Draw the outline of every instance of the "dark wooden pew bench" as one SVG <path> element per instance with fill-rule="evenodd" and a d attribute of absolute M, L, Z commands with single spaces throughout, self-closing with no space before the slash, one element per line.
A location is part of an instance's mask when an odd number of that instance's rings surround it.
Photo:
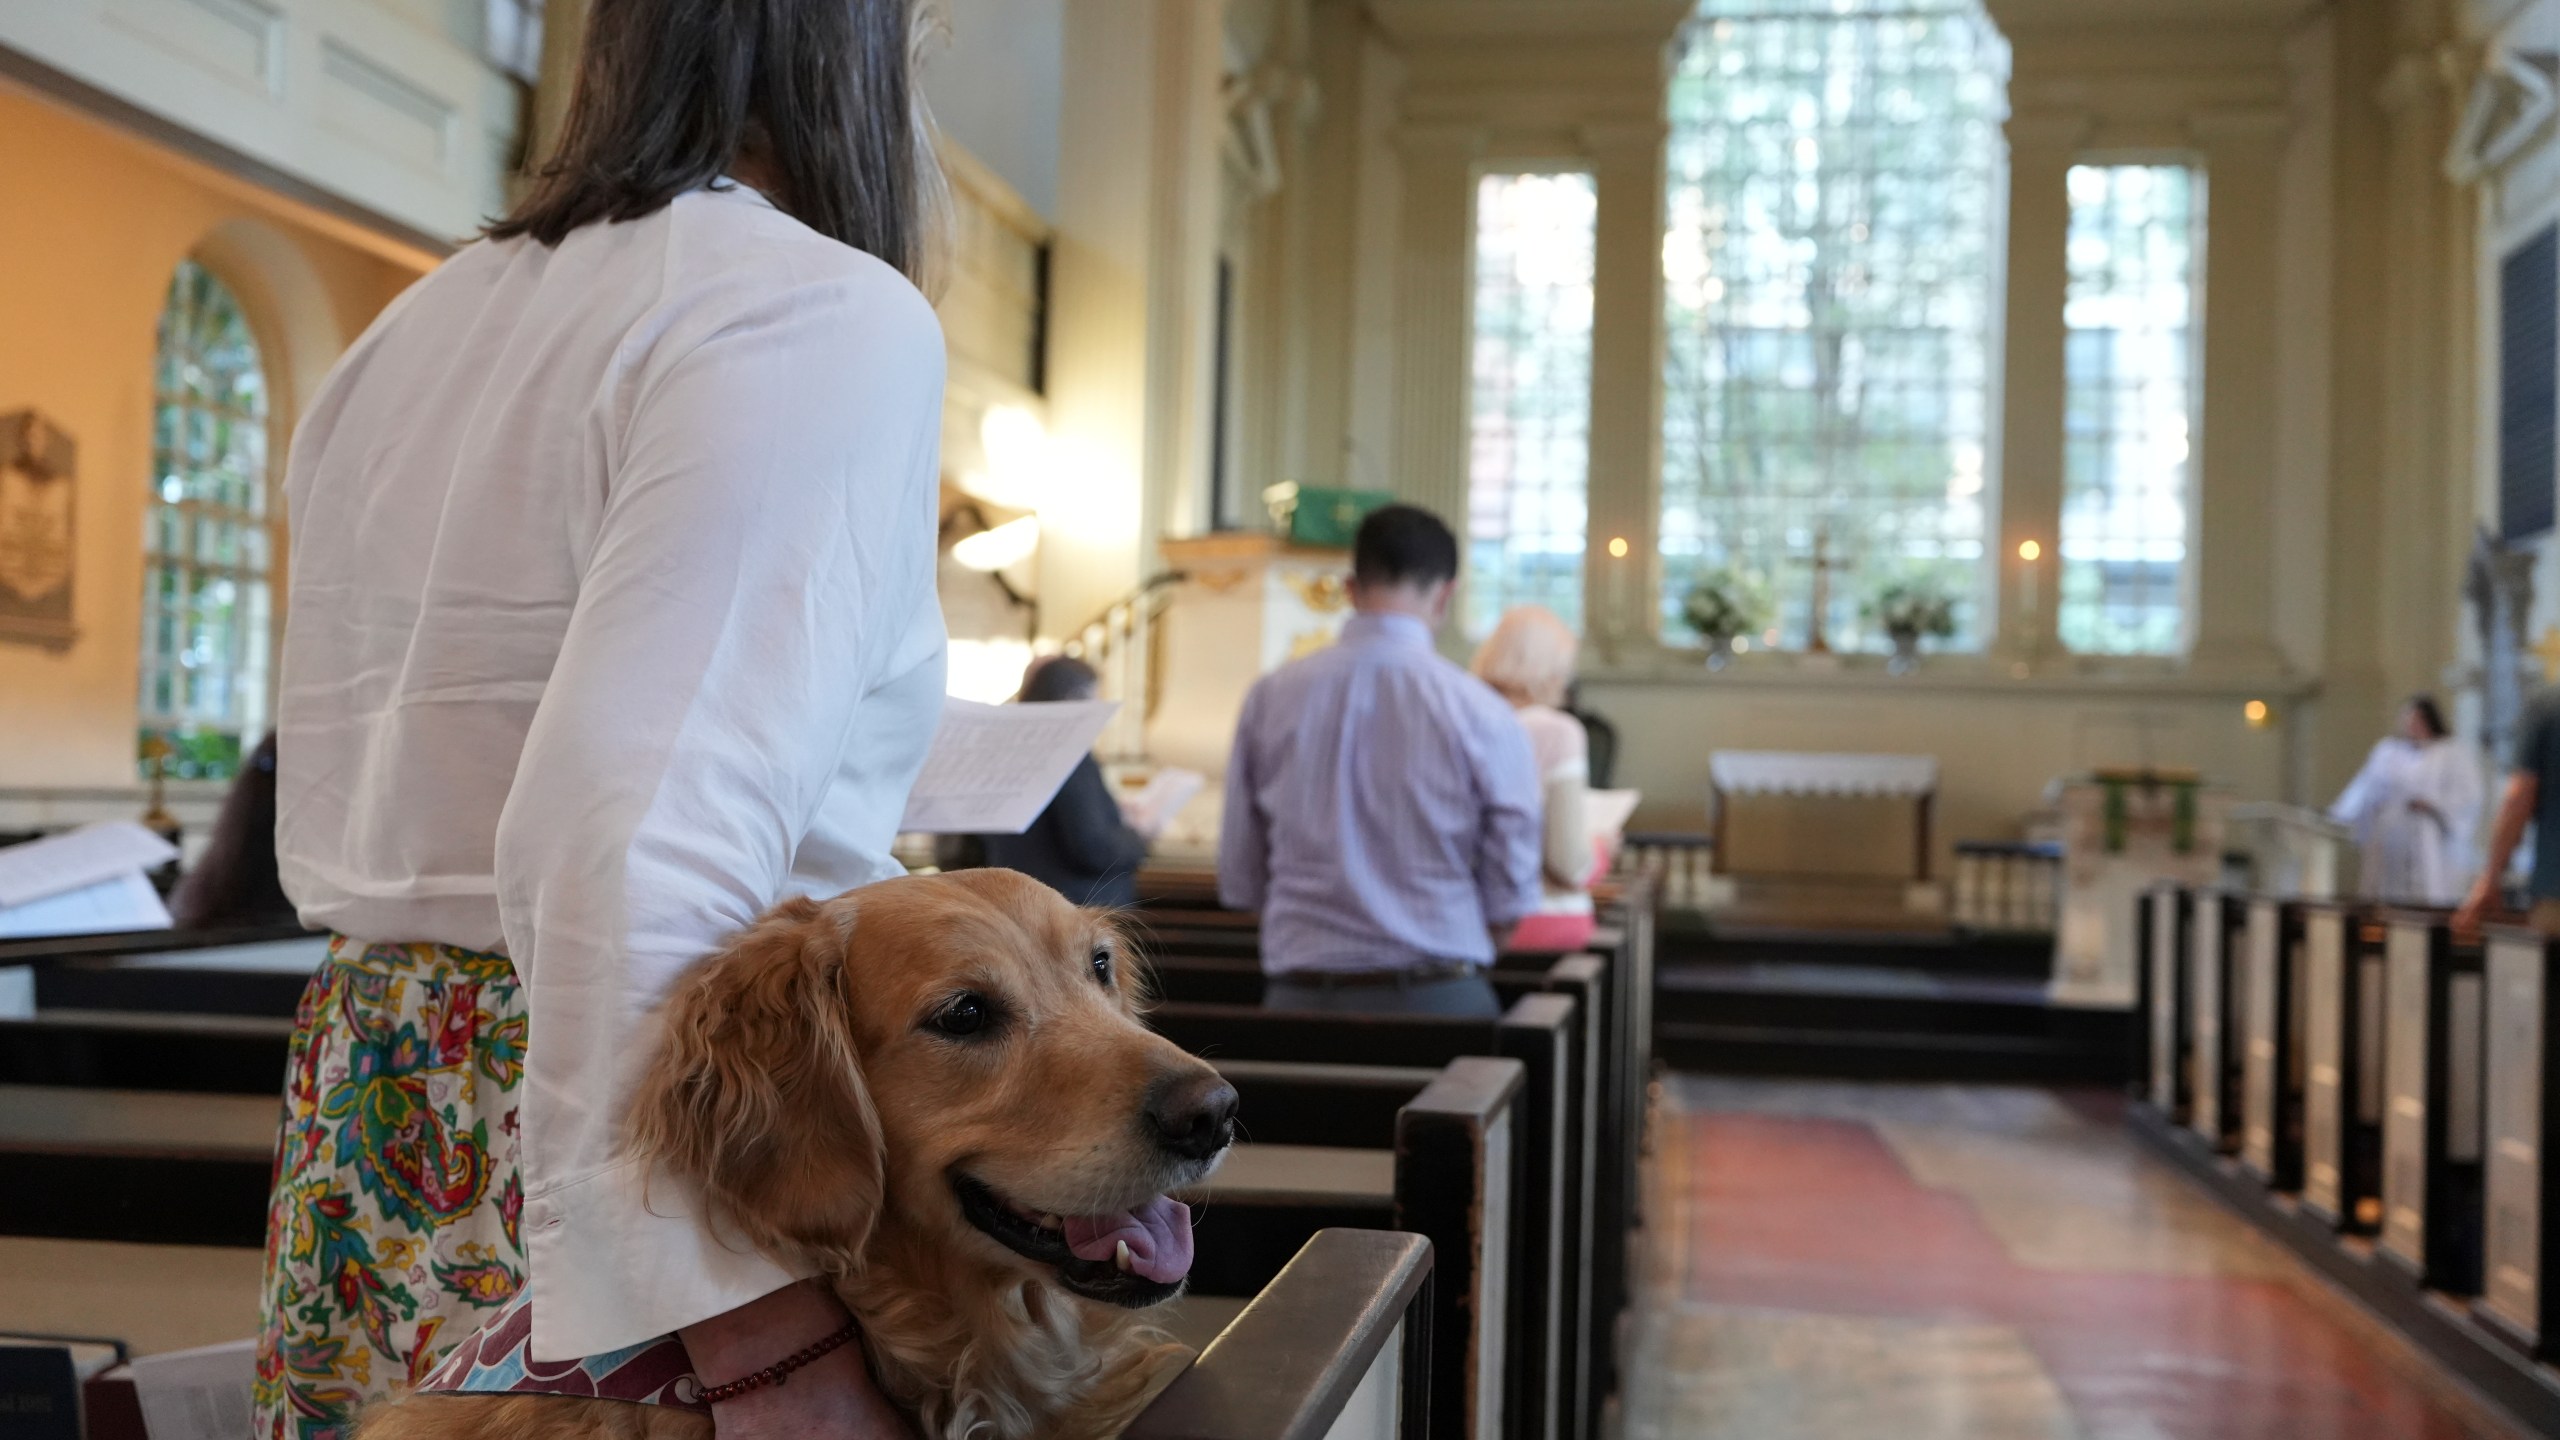
<path fill-rule="evenodd" d="M 2479 1290 L 2482 1213 L 2483 957 L 2478 945 L 2457 942 L 2442 911 L 2396 911 L 2385 916 L 2383 1220 L 2377 1251 L 2414 1280 L 2429 1288 L 2466 1296 Z"/>
<path fill-rule="evenodd" d="M 1441 1387 L 1432 1361 L 1432 1248 L 1416 1235 L 1330 1228 L 1315 1235 L 1124 1433 L 1128 1440 L 1421 1440 L 1431 1433 L 1435 1394 Z"/>
<path fill-rule="evenodd" d="M 1553 959 L 1523 954 L 1490 974 L 1494 987 L 1505 1004 L 1541 992 L 1574 998 L 1576 1071 L 1569 1100 L 1579 1142 L 1567 1176 L 1562 1226 L 1569 1245 L 1564 1280 L 1568 1332 L 1581 1340 L 1566 1360 L 1562 1404 L 1582 1415 L 1586 1428 L 1599 1425 L 1601 1405 L 1613 1388 L 1616 1332 L 1629 1298 L 1629 1212 L 1625 1161 L 1632 1142 L 1623 1134 L 1620 1086 L 1632 1083 L 1632 1059 L 1605 1041 L 1615 1030 L 1608 1017 L 1623 1013 L 1608 961 L 1589 954 Z M 1154 992 L 1168 1000 L 1239 1004 L 1235 997 L 1259 993 L 1259 962 L 1156 951 L 1152 957 Z"/>
<path fill-rule="evenodd" d="M 2235 975 L 2244 902 L 2217 890 L 2199 889 L 2190 894 L 2185 991 L 2191 1012 L 2188 1023 L 2190 1073 L 2188 1125 L 2216 1151 L 2236 1150 L 2241 1137 L 2244 1037 L 2238 1014 L 2241 988 Z"/>
<path fill-rule="evenodd" d="M 2304 1066 L 2302 989 L 2299 976 L 2303 925 L 2299 904 L 2261 897 L 2249 903 L 2242 951 L 2244 1042 L 2242 1165 L 2273 1189 L 2295 1193 L 2302 1185 Z"/>
<path fill-rule="evenodd" d="M 2143 1078 L 2149 1103 L 2172 1125 L 2189 1122 L 2192 1073 L 2192 1010 L 2187 984 L 2191 905 L 2185 888 L 2162 884 L 2145 892 L 2141 906 L 2139 931 L 2143 962 L 2140 972 L 2137 1032 L 2147 1039 L 2135 1073 Z"/>
<path fill-rule="evenodd" d="M 1151 1011 L 1149 1022 L 1175 1042 L 1222 1065 L 1238 1060 L 1361 1065 L 1442 1065 L 1468 1055 L 1517 1059 L 1524 1067 L 1516 1151 L 1514 1236 L 1506 1286 L 1511 1313 L 1506 1343 L 1506 1389 L 1503 1407 L 1509 1433 L 1528 1436 L 1573 1436 L 1583 1434 L 1578 1406 L 1567 1403 L 1584 1346 L 1572 1326 L 1569 1259 L 1578 1249 L 1564 1222 L 1577 1159 L 1586 1153 L 1579 1123 L 1576 1006 L 1569 995 L 1534 994 L 1515 1002 L 1499 1021 L 1280 1012 L 1245 1006 L 1168 1002 Z M 1256 1126 L 1248 1107 L 1240 1111 L 1248 1135 Z"/>
<path fill-rule="evenodd" d="M 2492 928 L 2485 954 L 2486 1051 L 2484 1267 L 2482 1293 L 2472 1312 L 2490 1333 L 2539 1357 L 2560 1357 L 2560 1134 L 2560 944 L 2531 930 Z"/>
<path fill-rule="evenodd" d="M 2383 1102 L 2384 929 L 2363 908 L 2351 905 L 2312 901 L 2304 906 L 2302 957 L 2305 1063 L 2303 1207 L 2319 1219 L 2352 1233 L 2370 1233 L 2380 1223 Z"/>
<path fill-rule="evenodd" d="M 1468 1055 L 1440 1068 L 1319 1066 L 1223 1059 L 1219 1067 L 1238 1091 L 1248 1137 L 1192 1199 L 1198 1208 L 1193 1291 L 1179 1308 L 1216 1311 L 1219 1297 L 1254 1294 L 1306 1236 L 1326 1226 L 1408 1230 L 1432 1241 L 1436 1256 L 1434 1434 L 1449 1440 L 1487 1440 L 1528 1431 L 1508 1425 L 1504 1407 L 1517 1176 L 1519 1111 L 1526 1069 L 1516 1060 Z"/>

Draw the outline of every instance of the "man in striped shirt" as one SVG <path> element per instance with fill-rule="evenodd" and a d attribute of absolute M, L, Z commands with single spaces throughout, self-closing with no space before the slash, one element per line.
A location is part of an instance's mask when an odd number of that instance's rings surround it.
<path fill-rule="evenodd" d="M 1358 531 L 1350 596 L 1355 609 L 1337 644 L 1263 677 L 1247 696 L 1229 765 L 1219 869 L 1222 903 L 1261 914 L 1268 1007 L 1494 1017 L 1499 1007 L 1484 972 L 1496 953 L 1496 934 L 1535 909 L 1539 898 L 1541 807 L 1539 779 L 1524 729 L 1499 695 L 1435 650 L 1432 635 L 1446 612 L 1458 568 L 1457 540 L 1440 520 L 1415 506 L 1393 505 L 1371 514 Z"/>

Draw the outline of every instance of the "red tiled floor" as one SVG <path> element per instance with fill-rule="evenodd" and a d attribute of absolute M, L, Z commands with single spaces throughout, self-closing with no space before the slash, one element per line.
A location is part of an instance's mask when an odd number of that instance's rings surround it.
<path fill-rule="evenodd" d="M 2069 1273 L 2019 1265 L 1964 1195 L 1922 1186 L 1872 1125 L 1834 1118 L 1728 1111 L 1685 1116 L 1690 1194 L 1685 1299 L 1713 1306 L 1883 1319 L 1981 1323 L 2011 1328 L 2030 1346 L 2087 1434 L 2187 1440 L 2463 1440 L 2483 1434 L 2453 1410 L 2407 1354 L 2385 1355 L 2308 1275 L 2261 1262 L 2250 1274 L 2185 1275 L 2110 1271 L 2102 1254 Z M 2077 1123 L 2107 1127 L 2106 1107 L 2078 1107 Z M 2215 1212 L 2204 1223 L 2239 1225 Z"/>

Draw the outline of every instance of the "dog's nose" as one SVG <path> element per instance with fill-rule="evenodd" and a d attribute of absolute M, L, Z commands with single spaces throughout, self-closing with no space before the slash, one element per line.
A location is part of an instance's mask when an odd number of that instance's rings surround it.
<path fill-rule="evenodd" d="M 1197 1074 L 1169 1077 L 1156 1085 L 1147 1108 L 1147 1118 L 1159 1142 L 1167 1151 L 1186 1159 L 1205 1160 L 1219 1153 L 1232 1141 L 1238 1092 L 1213 1071 L 1203 1071 Z"/>

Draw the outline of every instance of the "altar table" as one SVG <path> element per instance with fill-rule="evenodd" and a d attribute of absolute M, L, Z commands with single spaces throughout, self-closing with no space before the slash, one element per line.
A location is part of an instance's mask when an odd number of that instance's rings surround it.
<path fill-rule="evenodd" d="M 1710 753 L 1710 807 L 1714 843 L 1711 860 L 1715 873 L 1727 872 L 1729 798 L 1740 796 L 1909 799 L 1914 807 L 1914 880 L 1925 883 L 1931 878 L 1931 832 L 1938 767 L 1934 757 L 1914 755 L 1727 750 Z"/>

